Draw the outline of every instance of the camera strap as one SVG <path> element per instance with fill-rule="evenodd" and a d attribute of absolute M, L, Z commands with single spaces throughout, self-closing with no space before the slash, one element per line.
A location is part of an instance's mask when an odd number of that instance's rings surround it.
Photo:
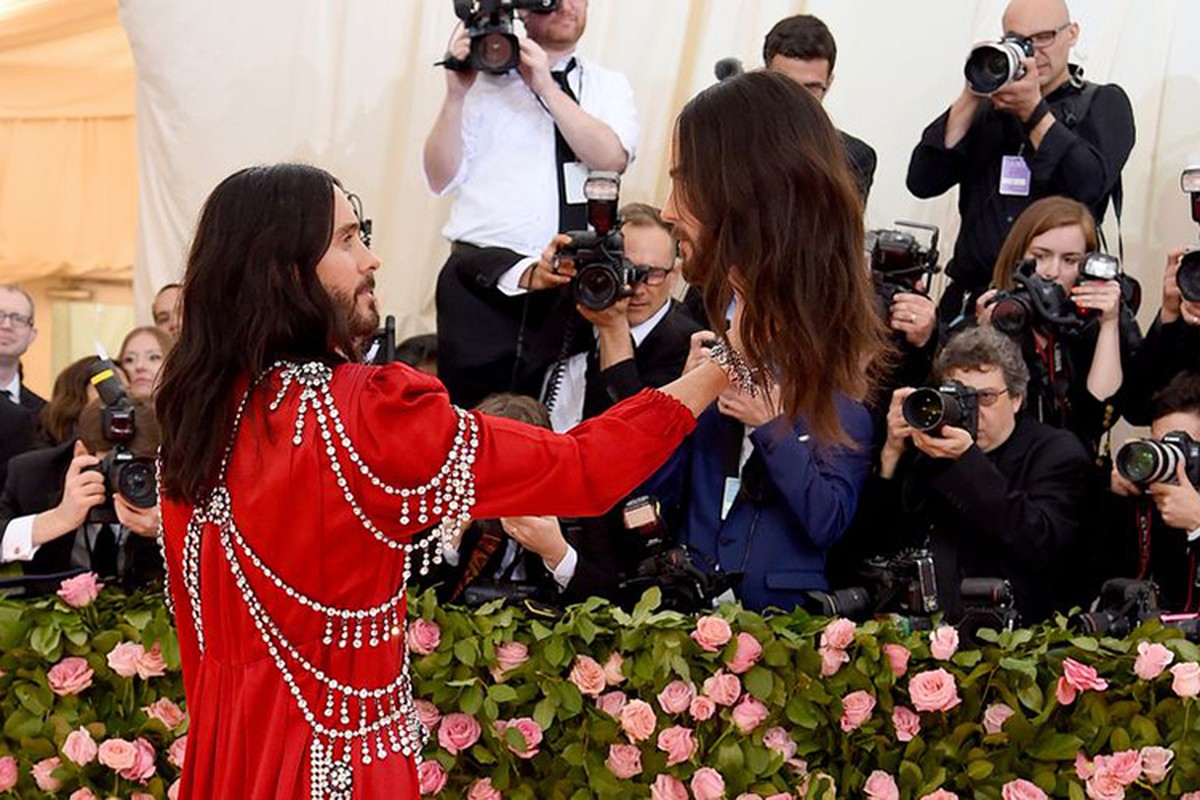
<path fill-rule="evenodd" d="M 559 204 L 559 232 L 587 229 L 587 208 L 584 202 L 573 203 L 567 183 L 567 171 L 578 171 L 580 161 L 555 121 L 555 149 Z M 564 70 L 556 70 L 551 72 L 553 79 L 570 99 L 578 104 L 579 99 L 569 84 L 569 74 L 578 67 L 582 77 L 582 69 L 575 58 L 571 56 Z"/>
<path fill-rule="evenodd" d="M 1073 130 L 1087 115 L 1093 100 L 1099 88 L 1098 84 L 1083 80 L 1080 76 L 1076 82 L 1076 73 L 1072 72 L 1072 84 L 1077 85 L 1080 91 L 1074 96 L 1064 99 L 1061 107 L 1063 124 Z M 1121 220 L 1123 204 L 1123 186 L 1121 174 L 1118 173 L 1111 192 L 1110 197 L 1117 224 L 1118 240 L 1118 255 L 1124 262 L 1123 239 L 1121 227 Z M 1097 225 L 1097 232 L 1105 250 L 1109 250 L 1105 235 L 1101 227 Z"/>
<path fill-rule="evenodd" d="M 1136 518 L 1137 544 L 1138 551 L 1137 556 L 1138 563 L 1136 575 L 1139 580 L 1147 580 L 1150 573 L 1151 565 L 1152 530 L 1153 512 L 1150 503 L 1143 497 L 1138 499 L 1135 512 Z"/>

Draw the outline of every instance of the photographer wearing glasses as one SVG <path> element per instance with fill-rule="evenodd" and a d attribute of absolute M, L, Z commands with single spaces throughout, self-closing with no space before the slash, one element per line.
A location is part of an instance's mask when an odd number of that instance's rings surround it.
<path fill-rule="evenodd" d="M 0 284 L 0 399 L 19 405 L 36 417 L 47 402 L 23 385 L 19 361 L 37 336 L 37 330 L 34 324 L 34 305 L 31 296 L 19 286 L 14 284 Z"/>
<path fill-rule="evenodd" d="M 907 176 L 908 189 L 918 198 L 933 198 L 959 185 L 960 233 L 947 272 L 953 280 L 942 297 L 941 316 L 947 323 L 972 312 L 975 298 L 985 290 L 1004 236 L 1018 215 L 1034 200 L 1058 193 L 1086 204 L 1100 222 L 1111 197 L 1119 220 L 1121 209 L 1120 174 L 1136 139 L 1131 104 L 1121 87 L 1084 82 L 1081 68 L 1067 61 L 1080 33 L 1063 0 L 1011 0 L 1003 17 L 1004 40 L 975 46 L 965 70 L 968 81 L 950 108 L 927 127 L 912 155 Z"/>
<path fill-rule="evenodd" d="M 866 526 L 879 550 L 887 552 L 925 546 L 933 553 L 939 601 L 951 620 L 963 613 L 959 588 L 964 577 L 991 577 L 1009 580 L 1022 621 L 1032 623 L 1047 618 L 1055 603 L 1054 589 L 1064 558 L 1078 535 L 1086 501 L 1084 476 L 1089 467 L 1089 458 L 1074 435 L 1041 424 L 1022 411 L 1029 375 L 1016 343 L 988 326 L 965 330 L 950 340 L 937 358 L 934 371 L 939 383 L 935 388 L 901 388 L 894 392 L 888 416 L 888 437 L 880 457 L 877 475 L 870 479 L 863 505 Z"/>

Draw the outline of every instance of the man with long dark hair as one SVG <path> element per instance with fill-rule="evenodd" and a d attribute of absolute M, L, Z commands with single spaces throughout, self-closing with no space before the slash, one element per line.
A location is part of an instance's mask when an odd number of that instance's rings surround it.
<path fill-rule="evenodd" d="M 353 363 L 356 337 L 374 332 L 379 320 L 372 286 L 379 261 L 364 244 L 354 210 L 336 179 L 313 166 L 280 165 L 242 170 L 220 183 L 204 205 L 188 260 L 182 302 L 185 324 L 164 369 L 158 404 L 163 433 L 161 456 L 163 539 L 191 722 L 181 798 L 415 798 L 423 735 L 415 711 L 404 644 L 405 586 L 414 569 L 425 573 L 436 561 L 443 545 L 469 517 L 600 514 L 666 459 L 727 382 L 724 371 L 709 359 L 663 390 L 647 390 L 565 435 L 454 408 L 438 380 L 400 364 L 376 367 Z"/>

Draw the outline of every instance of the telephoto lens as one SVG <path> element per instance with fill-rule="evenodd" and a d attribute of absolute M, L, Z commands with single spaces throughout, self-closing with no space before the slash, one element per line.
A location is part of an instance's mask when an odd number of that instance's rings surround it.
<path fill-rule="evenodd" d="M 985 96 L 992 94 L 1011 81 L 1020 80 L 1025 74 L 1025 69 L 1021 59 L 1034 56 L 1034 49 L 1031 41 L 1020 37 L 1007 36 L 998 41 L 981 44 L 972 49 L 964 67 L 964 74 L 971 89 L 974 93 Z"/>
<path fill-rule="evenodd" d="M 919 388 L 904 400 L 902 410 L 904 418 L 911 427 L 921 431 L 934 431 L 946 425 L 962 427 L 967 418 L 967 411 L 956 393 L 945 392 L 938 388 Z"/>
<path fill-rule="evenodd" d="M 1182 455 L 1175 446 L 1148 439 L 1129 442 L 1121 447 L 1117 455 L 1116 463 L 1119 474 L 1134 484 L 1144 486 L 1160 482 L 1174 475 L 1179 461 Z"/>
<path fill-rule="evenodd" d="M 1183 298 L 1190 302 L 1200 302 L 1200 249 L 1185 252 L 1180 262 L 1176 277 L 1177 285 Z"/>

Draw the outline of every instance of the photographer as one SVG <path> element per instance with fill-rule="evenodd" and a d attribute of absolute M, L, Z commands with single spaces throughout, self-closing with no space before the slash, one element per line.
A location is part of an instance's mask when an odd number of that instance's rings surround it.
<path fill-rule="evenodd" d="M 677 244 L 670 228 L 663 220 L 659 209 L 644 203 L 630 203 L 619 209 L 625 261 L 634 268 L 635 282 L 622 288 L 628 295 L 597 311 L 575 302 L 577 329 L 572 337 L 579 351 L 557 360 L 547 372 L 543 395 L 550 407 L 552 428 L 563 432 L 647 387 L 662 387 L 681 375 L 689 351 L 691 335 L 701 329 L 671 295 L 671 284 L 675 274 Z M 538 262 L 530 266 L 520 282 L 536 290 L 551 289 L 565 293 L 576 271 L 570 262 L 562 261 L 558 250 L 567 238 L 559 235 Z"/>
<path fill-rule="evenodd" d="M 1129 375 L 1125 416 L 1134 425 L 1145 425 L 1151 421 L 1150 397 L 1167 386 L 1175 376 L 1186 370 L 1200 371 L 1200 301 L 1188 301 L 1183 298 L 1177 280 L 1180 262 L 1187 250 L 1180 248 L 1168 254 L 1163 280 L 1163 297 L 1160 311 L 1132 360 Z"/>
<path fill-rule="evenodd" d="M 1142 464 L 1126 462 L 1124 447 L 1119 453 L 1111 475 L 1111 490 L 1118 498 L 1118 510 L 1108 518 L 1117 521 L 1113 551 L 1120 554 L 1121 562 L 1115 574 L 1153 580 L 1159 587 L 1163 607 L 1175 611 L 1192 611 L 1200 609 L 1200 574 L 1197 570 L 1197 550 L 1200 540 L 1200 495 L 1193 481 L 1200 470 L 1200 451 L 1194 448 L 1176 463 L 1161 461 L 1152 482 L 1135 483 L 1123 473 L 1138 471 Z M 1193 442 L 1200 441 L 1200 372 L 1186 371 L 1177 375 L 1152 401 L 1151 437 L 1159 442 L 1181 432 Z"/>
<path fill-rule="evenodd" d="M 996 326 L 1018 339 L 1031 376 L 1025 410 L 1040 421 L 1075 432 L 1095 459 L 1102 453 L 1102 438 L 1119 418 L 1124 377 L 1142 337 L 1131 306 L 1123 298 L 1123 275 L 1108 280 L 1086 275 L 1086 256 L 1096 251 L 1098 244 L 1095 222 L 1085 206 L 1068 198 L 1054 197 L 1037 201 L 1019 217 L 1006 238 L 995 265 L 993 288 L 978 299 L 975 312 L 980 324 Z M 1002 291 L 1022 295 L 1019 315 L 1000 318 L 1006 307 L 996 302 Z M 1013 292 L 1019 263 L 1034 262 L 1034 273 L 1020 278 L 1029 286 L 1042 286 L 1042 290 Z M 1058 309 L 1042 308 L 1053 300 Z"/>
<path fill-rule="evenodd" d="M 14 459 L 0 499 L 0 561 L 24 562 L 27 575 L 53 574 L 79 568 L 94 571 L 104 578 L 119 578 L 128 589 L 143 586 L 162 575 L 161 557 L 156 540 L 159 519 L 157 507 L 141 508 L 119 493 L 112 492 L 98 468 L 113 447 L 102 434 L 102 402 L 97 399 L 84 408 L 78 423 L 79 438 L 54 447 L 29 452 Z M 128 448 L 135 454 L 152 458 L 158 446 L 159 431 L 151 404 L 138 399 L 132 403 L 138 426 Z M 111 502 L 117 524 L 89 520 L 106 502 Z"/>
<path fill-rule="evenodd" d="M 975 298 L 986 289 L 993 264 L 1009 226 L 1033 200 L 1055 194 L 1073 197 L 1088 206 L 1097 220 L 1102 220 L 1111 195 L 1118 218 L 1120 213 L 1120 174 L 1136 138 L 1130 102 L 1122 89 L 1114 84 L 1098 85 L 1083 81 L 1081 69 L 1067 60 L 1080 32 L 1063 0 L 1011 0 L 1003 16 L 1004 33 L 1016 40 L 1005 49 L 1022 57 L 1011 62 L 1018 76 L 987 96 L 980 96 L 968 83 L 950 108 L 927 127 L 912 155 L 907 176 L 908 189 L 918 198 L 933 198 L 958 185 L 961 228 L 947 272 L 953 280 L 940 302 L 943 322 L 950 324 L 973 307 Z"/>
<path fill-rule="evenodd" d="M 514 389 L 532 392 L 545 364 L 522 364 L 517 340 L 546 326 L 553 307 L 535 297 L 510 297 L 496 287 L 498 279 L 508 271 L 522 272 L 556 233 L 585 227 L 582 185 L 589 170 L 623 171 L 633 157 L 638 128 L 632 90 L 624 76 L 576 55 L 575 50 L 587 24 L 587 0 L 561 0 L 552 13 L 521 12 L 528 37 L 519 39 L 519 68 L 503 74 L 448 68 L 445 99 L 424 147 L 424 166 L 428 184 L 436 195 L 456 194 L 443 234 L 452 242 L 451 254 L 440 273 L 436 292 L 439 374 L 457 405 L 472 406 L 491 392 Z M 447 55 L 464 61 L 470 57 L 470 36 L 461 25 L 451 38 Z"/>
<path fill-rule="evenodd" d="M 1007 337 L 985 326 L 964 331 L 950 340 L 937 358 L 935 373 L 940 381 L 957 381 L 964 409 L 973 405 L 977 411 L 964 413 L 966 428 L 949 425 L 923 432 L 911 426 L 904 412 L 905 400 L 916 390 L 905 387 L 894 392 L 889 413 L 887 441 L 880 456 L 878 474 L 870 479 L 863 501 L 865 521 L 880 550 L 890 552 L 910 547 L 926 546 L 934 555 L 939 602 L 952 621 L 963 612 L 959 589 L 963 577 L 1006 578 L 1013 587 L 1016 607 L 1027 624 L 1046 618 L 1053 606 L 1055 581 L 1064 567 L 1063 558 L 1078 536 L 1086 498 L 1083 478 L 1088 468 L 1088 457 L 1076 438 L 1018 413 L 1024 405 L 1028 373 L 1017 346 Z"/>

